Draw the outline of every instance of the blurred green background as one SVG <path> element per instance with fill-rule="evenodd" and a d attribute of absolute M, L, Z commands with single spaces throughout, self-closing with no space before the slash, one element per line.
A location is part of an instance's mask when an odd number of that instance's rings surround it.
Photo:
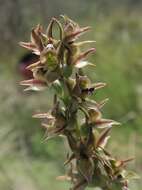
<path fill-rule="evenodd" d="M 19 81 L 23 79 L 18 72 L 18 61 L 25 51 L 17 45 L 19 41 L 28 41 L 31 28 L 39 23 L 44 24 L 45 29 L 51 16 L 58 16 L 61 14 L 66 14 L 83 26 L 88 25 L 92 26 L 92 31 L 85 36 L 86 39 L 91 39 L 96 40 L 95 46 L 97 50 L 96 54 L 89 59 L 97 65 L 94 70 L 88 69 L 89 76 L 95 81 L 100 81 L 107 82 L 108 86 L 94 95 L 93 99 L 100 100 L 109 97 L 110 100 L 104 108 L 104 113 L 105 117 L 114 119 L 122 123 L 122 127 L 113 128 L 112 133 L 112 137 L 109 143 L 108 147 L 116 157 L 124 158 L 131 157 L 135 157 L 134 161 L 130 163 L 128 167 L 135 170 L 142 177 L 142 76 L 142 4 L 140 0 L 78 0 L 10 0 L 1 0 L 0 3 L 0 190 L 43 190 L 47 189 L 60 190 L 65 190 L 69 188 L 69 184 L 64 182 L 57 181 L 56 176 L 64 174 L 65 170 L 63 165 L 66 151 L 64 147 L 65 142 L 59 138 L 45 142 L 43 137 L 44 132 L 40 127 L 40 122 L 30 117 L 36 110 L 44 111 L 49 109 L 52 97 L 49 92 L 35 93 L 24 93 L 22 87 L 19 86 Z M 142 186 L 142 179 L 130 182 L 130 190 L 141 190 Z"/>

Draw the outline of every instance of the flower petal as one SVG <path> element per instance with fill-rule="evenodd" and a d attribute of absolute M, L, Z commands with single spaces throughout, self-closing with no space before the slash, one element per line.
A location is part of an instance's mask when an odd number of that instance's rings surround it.
<path fill-rule="evenodd" d="M 99 128 L 103 128 L 112 127 L 112 125 L 120 125 L 120 123 L 113 120 L 107 119 L 101 119 L 95 122 L 95 127 Z"/>
<path fill-rule="evenodd" d="M 96 148 L 100 146 L 104 148 L 105 144 L 106 146 L 107 141 L 110 136 L 108 136 L 109 131 L 110 133 L 111 128 L 108 128 L 103 131 L 102 132 L 97 140 L 96 144 Z"/>
<path fill-rule="evenodd" d="M 43 81 L 35 79 L 31 79 L 29 80 L 25 80 L 20 82 L 20 85 L 26 86 L 30 86 L 27 88 L 23 90 L 25 91 L 30 91 L 28 90 L 39 91 L 43 90 L 47 87 L 47 83 Z"/>
<path fill-rule="evenodd" d="M 32 29 L 31 34 L 31 42 L 36 45 L 36 46 L 40 52 L 43 50 L 43 45 L 40 37 L 38 33 L 37 35 L 36 29 Z"/>
<path fill-rule="evenodd" d="M 68 41 L 78 37 L 82 34 L 91 29 L 91 27 L 82 27 L 84 28 L 80 28 L 76 29 L 76 30 L 66 37 L 67 42 Z"/>
<path fill-rule="evenodd" d="M 40 85 L 47 85 L 46 82 L 40 80 L 34 79 L 28 79 L 30 80 L 25 80 L 20 82 L 20 85 L 28 86 L 31 85 L 37 85 L 35 84 Z"/>
<path fill-rule="evenodd" d="M 78 61 L 76 65 L 75 63 L 75 67 L 78 68 L 82 68 L 86 66 L 96 66 L 96 65 L 91 63 L 87 61 L 80 61 L 79 63 Z"/>
<path fill-rule="evenodd" d="M 35 62 L 37 63 L 30 64 L 30 65 L 26 67 L 26 69 L 31 70 L 40 65 L 42 63 L 39 61 Z"/>
<path fill-rule="evenodd" d="M 45 113 L 38 113 L 33 115 L 32 117 L 35 118 L 44 119 L 42 118 L 50 119 L 50 120 L 55 118 L 49 113 L 47 112 Z"/>
<path fill-rule="evenodd" d="M 106 86 L 107 84 L 106 83 L 98 82 L 99 83 L 95 83 L 91 85 L 91 86 L 95 88 L 95 90 L 97 90 Z"/>
<path fill-rule="evenodd" d="M 27 48 L 25 49 L 36 51 L 36 47 L 35 44 L 34 44 L 30 42 L 19 42 L 19 45 L 22 47 Z"/>
<path fill-rule="evenodd" d="M 109 98 L 107 98 L 98 103 L 98 106 L 100 110 L 107 102 L 108 102 Z"/>
<path fill-rule="evenodd" d="M 88 54 L 96 52 L 96 49 L 94 48 L 90 48 L 90 49 L 82 53 L 75 59 L 74 64 L 75 65 L 80 61 L 84 59 L 88 56 Z"/>

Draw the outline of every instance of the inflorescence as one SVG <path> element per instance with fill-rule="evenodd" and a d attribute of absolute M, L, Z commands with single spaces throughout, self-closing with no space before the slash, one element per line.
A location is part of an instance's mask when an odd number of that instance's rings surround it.
<path fill-rule="evenodd" d="M 103 88 L 106 84 L 101 82 L 96 83 L 92 83 L 88 76 L 84 74 L 83 67 L 90 66 L 94 67 L 94 65 L 86 60 L 89 55 L 95 53 L 96 49 L 95 48 L 91 48 L 83 52 L 81 50 L 82 46 L 94 43 L 94 41 L 83 41 L 79 42 L 77 41 L 80 36 L 90 30 L 90 27 L 81 27 L 66 16 L 61 16 L 61 19 L 52 18 L 45 33 L 41 25 L 39 25 L 31 30 L 31 42 L 20 42 L 21 46 L 31 51 L 35 54 L 39 56 L 39 58 L 37 62 L 30 65 L 26 68 L 33 72 L 33 79 L 22 81 L 21 84 L 27 86 L 26 90 L 43 90 L 47 88 L 53 88 L 55 93 L 53 103 L 53 107 L 48 112 L 35 114 L 33 117 L 38 118 L 42 120 L 42 124 L 47 132 L 47 139 L 58 136 L 64 137 L 67 139 L 70 151 L 67 155 L 67 159 L 64 164 L 68 165 L 69 171 L 65 176 L 58 177 L 58 179 L 70 180 L 73 185 L 72 190 L 84 190 L 87 186 L 96 187 L 100 187 L 105 190 L 123 189 L 128 190 L 128 179 L 136 176 L 131 172 L 125 170 L 126 163 L 132 159 L 123 160 L 119 160 L 115 158 L 107 151 L 105 147 L 110 136 L 109 134 L 112 126 L 119 125 L 119 123 L 113 120 L 103 118 L 101 111 L 107 100 L 107 98 L 99 103 L 90 99 L 91 95 L 99 89 Z M 53 36 L 59 31 L 59 39 L 57 39 Z M 80 117 L 80 113 L 82 113 L 82 118 Z"/>

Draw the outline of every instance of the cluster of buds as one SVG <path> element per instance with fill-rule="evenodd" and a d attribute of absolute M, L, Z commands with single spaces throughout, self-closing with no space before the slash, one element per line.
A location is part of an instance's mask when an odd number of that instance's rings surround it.
<path fill-rule="evenodd" d="M 90 27 L 81 27 L 66 16 L 61 16 L 61 19 L 52 18 L 45 33 L 40 25 L 33 29 L 31 33 L 31 42 L 20 42 L 20 45 L 28 49 L 40 57 L 37 62 L 30 65 L 26 68 L 33 72 L 33 78 L 29 80 L 23 81 L 20 84 L 28 86 L 25 90 L 42 90 L 46 88 L 53 88 L 55 92 L 53 106 L 47 113 L 36 113 L 33 117 L 41 119 L 43 125 L 46 131 L 46 139 L 47 139 L 57 136 L 65 137 L 67 139 L 70 149 L 69 153 L 67 155 L 67 159 L 64 164 L 68 166 L 68 171 L 66 175 L 57 178 L 60 179 L 70 180 L 73 185 L 72 190 L 84 190 L 87 186 L 98 187 L 98 186 L 106 190 L 115 189 L 115 185 L 119 189 L 128 190 L 128 182 L 129 178 L 136 178 L 137 176 L 133 173 L 125 170 L 126 163 L 132 159 L 123 160 L 119 160 L 111 156 L 111 154 L 107 151 L 105 147 L 110 136 L 109 134 L 112 126 L 119 125 L 119 123 L 113 120 L 103 118 L 101 112 L 102 107 L 104 106 L 108 99 L 106 99 L 98 103 L 94 100 L 88 98 L 99 89 L 104 87 L 107 84 L 99 82 L 97 83 L 92 83 L 88 76 L 84 74 L 83 68 L 89 65 L 94 67 L 94 65 L 86 60 L 88 55 L 95 52 L 95 48 L 91 48 L 83 52 L 81 50 L 81 46 L 87 44 L 94 43 L 94 41 L 85 41 L 79 42 L 77 41 L 79 37 L 90 29 Z M 59 36 L 57 40 L 54 36 L 54 33 L 59 31 Z M 82 118 L 80 117 L 80 113 L 82 113 Z"/>

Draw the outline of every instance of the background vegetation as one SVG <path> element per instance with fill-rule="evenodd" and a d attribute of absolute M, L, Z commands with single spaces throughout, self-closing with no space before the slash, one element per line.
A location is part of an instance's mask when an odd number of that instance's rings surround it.
<path fill-rule="evenodd" d="M 93 30 L 86 37 L 97 41 L 95 45 L 97 49 L 96 55 L 93 56 L 91 61 L 98 65 L 93 71 L 88 69 L 89 76 L 95 81 L 103 81 L 109 83 L 106 88 L 93 96 L 98 100 L 108 97 L 110 100 L 105 107 L 104 114 L 108 117 L 123 123 L 122 126 L 112 130 L 112 137 L 109 143 L 109 147 L 116 156 L 124 158 L 131 157 L 137 157 L 129 166 L 141 175 L 142 167 L 142 154 L 141 150 L 142 144 L 142 140 L 141 136 L 142 132 L 142 79 L 141 75 L 142 67 L 142 30 L 141 11 L 142 5 L 140 0 L 121 0 L 118 2 L 115 0 L 74 0 L 70 1 L 60 0 L 23 0 L 17 0 L 13 1 L 5 0 L 1 0 L 0 3 L 0 151 L 0 190 L 43 190 L 47 189 L 60 190 L 68 189 L 69 184 L 55 180 L 56 176 L 61 175 L 65 172 L 62 164 L 65 157 L 64 142 L 60 139 L 52 140 L 48 142 L 44 142 L 44 131 L 39 127 L 40 123 L 31 117 L 32 113 L 37 110 L 43 111 L 48 109 L 51 103 L 51 95 L 49 92 L 39 93 L 24 93 L 19 85 L 19 81 L 23 79 L 18 71 L 18 61 L 25 51 L 17 45 L 20 40 L 24 41 L 29 40 L 30 29 L 38 23 L 43 23 L 46 27 L 50 17 L 62 14 L 66 14 L 83 25 L 91 25 Z M 131 182 L 130 190 L 141 190 L 142 186 L 141 180 Z"/>

